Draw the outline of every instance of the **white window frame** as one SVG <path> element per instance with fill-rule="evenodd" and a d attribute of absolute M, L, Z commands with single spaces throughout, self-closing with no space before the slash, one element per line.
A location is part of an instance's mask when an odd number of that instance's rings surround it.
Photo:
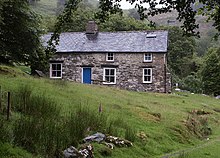
<path fill-rule="evenodd" d="M 50 78 L 54 78 L 57 79 L 62 78 L 62 63 L 54 63 L 50 63 Z M 58 65 L 59 64 L 61 66 L 61 70 L 59 71 L 61 71 L 61 75 L 57 77 L 58 76 L 52 76 L 52 71 L 56 71 L 56 72 L 60 70 L 52 70 L 52 65 L 54 65 L 54 64 Z"/>
<path fill-rule="evenodd" d="M 114 53 L 110 52 L 106 53 L 106 61 L 114 61 Z M 111 58 L 113 59 L 108 59 Z"/>
<path fill-rule="evenodd" d="M 152 62 L 152 57 L 153 59 L 152 53 L 145 53 L 144 56 L 144 62 Z M 145 59 L 148 58 L 149 58 L 150 56 L 150 59 Z"/>
<path fill-rule="evenodd" d="M 143 68 L 143 83 L 152 83 L 152 68 Z M 145 81 L 145 76 L 149 76 L 147 77 L 151 76 L 150 77 L 150 81 Z M 145 70 L 150 70 L 150 75 L 148 74 L 145 74 Z"/>
<path fill-rule="evenodd" d="M 104 80 L 103 84 L 116 84 L 116 68 L 104 68 L 103 71 L 103 82 Z M 104 71 L 108 69 L 110 70 L 114 70 L 114 82 L 105 82 L 106 80 L 105 81 L 106 73 L 105 75 L 106 71 Z M 108 76 L 113 77 L 111 75 Z"/>

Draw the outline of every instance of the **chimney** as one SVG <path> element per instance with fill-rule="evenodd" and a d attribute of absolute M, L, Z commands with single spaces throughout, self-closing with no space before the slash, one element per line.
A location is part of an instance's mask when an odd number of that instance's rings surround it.
<path fill-rule="evenodd" d="M 86 35 L 89 40 L 93 40 L 97 39 L 98 33 L 98 26 L 95 21 L 88 21 L 86 28 Z"/>

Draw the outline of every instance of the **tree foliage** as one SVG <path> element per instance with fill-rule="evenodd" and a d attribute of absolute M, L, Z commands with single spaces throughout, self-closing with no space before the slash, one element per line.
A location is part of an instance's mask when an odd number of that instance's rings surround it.
<path fill-rule="evenodd" d="M 1 62 L 6 63 L 22 63 L 31 66 L 32 70 L 35 68 L 39 69 L 43 66 L 42 62 L 46 62 L 45 55 L 42 51 L 41 46 L 40 35 L 41 37 L 41 32 L 39 24 L 39 19 L 38 15 L 33 12 L 30 8 L 27 0 L 18 1 L 16 0 L 2 0 L 1 10 L 0 14 L 2 18 L 2 22 L 0 24 L 0 54 Z"/>
<path fill-rule="evenodd" d="M 101 30 L 106 31 L 134 31 L 143 30 L 147 30 L 151 29 L 146 21 L 137 20 L 131 17 L 126 16 L 122 16 L 118 14 L 114 14 L 116 15 L 111 15 L 109 19 L 103 23 L 100 24 L 100 26 Z"/>
<path fill-rule="evenodd" d="M 220 60 L 220 48 L 213 48 L 209 50 L 209 51 L 205 57 L 204 66 L 201 73 L 202 77 L 203 87 L 205 93 L 208 94 L 220 95 Z"/>
<path fill-rule="evenodd" d="M 173 73 L 179 77 L 181 79 L 187 76 L 192 72 L 196 72 L 198 70 L 198 66 L 195 60 L 194 61 L 195 49 L 196 45 L 195 40 L 193 37 L 182 36 L 182 30 L 177 27 L 172 27 L 169 31 L 169 37 L 168 58 L 168 62 L 169 66 Z"/>
<path fill-rule="evenodd" d="M 182 21 L 182 29 L 186 35 L 197 35 L 199 34 L 196 30 L 199 26 L 196 22 L 195 16 L 196 18 L 197 13 L 201 13 L 200 14 L 208 17 L 208 20 L 212 20 L 214 21 L 213 25 L 218 31 L 218 35 L 220 31 L 220 1 L 218 0 L 208 0 L 210 1 L 204 0 L 171 0 L 144 0 L 146 1 L 138 0 L 125 0 L 128 2 L 132 4 L 136 4 L 136 8 L 137 8 L 140 15 L 141 19 L 148 18 L 148 16 L 153 16 L 159 14 L 170 12 L 173 10 L 177 10 L 178 13 L 177 20 Z M 119 2 L 123 1 L 121 0 L 99 0 L 100 4 L 99 9 L 100 7 L 99 17 L 104 21 L 108 18 L 109 14 L 119 10 L 120 6 Z M 193 8 L 198 2 L 203 5 L 197 10 Z M 148 8 L 145 7 L 148 6 Z"/>

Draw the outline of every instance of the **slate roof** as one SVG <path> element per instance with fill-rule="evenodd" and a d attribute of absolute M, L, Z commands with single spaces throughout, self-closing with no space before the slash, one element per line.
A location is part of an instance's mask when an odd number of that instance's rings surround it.
<path fill-rule="evenodd" d="M 59 52 L 167 52 L 168 42 L 168 31 L 164 31 L 160 30 L 158 31 L 143 31 L 125 32 L 127 31 L 119 32 L 99 32 L 97 38 L 93 40 L 89 40 L 86 35 L 85 32 L 70 32 L 62 33 L 60 37 L 60 42 L 58 46 L 56 48 L 58 53 Z M 43 37 L 43 42 L 48 41 L 51 35 L 52 34 L 48 34 L 44 36 Z"/>

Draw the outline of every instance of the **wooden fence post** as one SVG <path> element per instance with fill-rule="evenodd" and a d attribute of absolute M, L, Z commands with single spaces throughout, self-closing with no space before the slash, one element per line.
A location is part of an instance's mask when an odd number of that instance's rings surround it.
<path fill-rule="evenodd" d="M 7 120 L 9 120 L 10 115 L 11 101 L 11 94 L 12 93 L 8 92 L 8 99 L 7 112 Z"/>

